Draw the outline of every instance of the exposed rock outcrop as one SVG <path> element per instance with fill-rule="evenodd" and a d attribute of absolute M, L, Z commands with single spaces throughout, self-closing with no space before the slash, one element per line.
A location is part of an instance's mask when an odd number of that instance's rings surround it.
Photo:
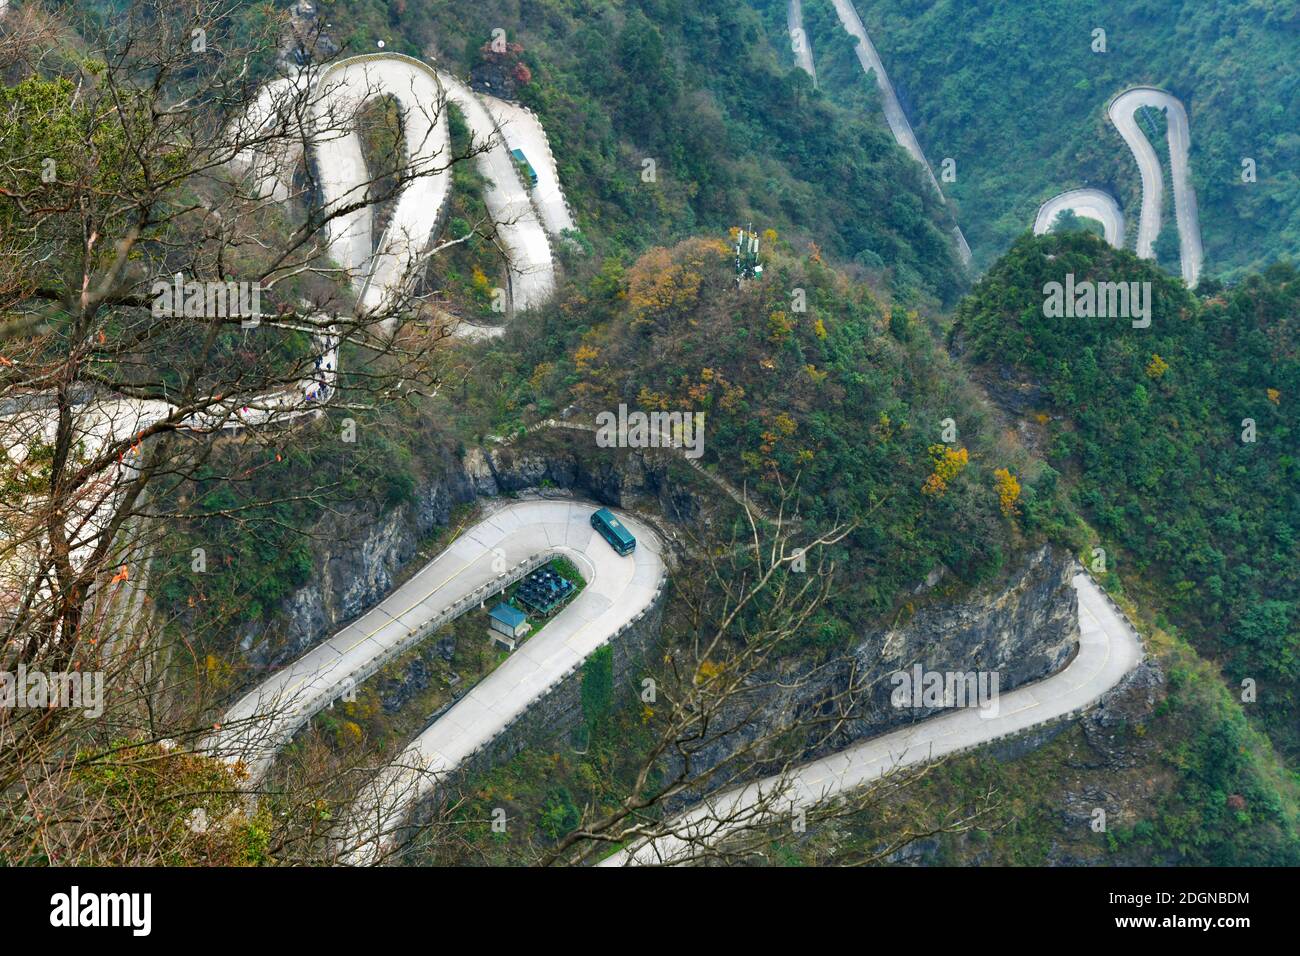
<path fill-rule="evenodd" d="M 276 622 L 267 628 L 252 624 L 242 635 L 241 647 L 248 662 L 259 668 L 276 667 L 292 659 L 377 603 L 394 585 L 404 567 L 416 555 L 421 540 L 448 523 L 453 508 L 474 500 L 473 485 L 450 453 L 443 458 L 444 470 L 417 483 L 411 501 L 383 512 L 376 507 L 356 506 L 330 514 L 314 529 L 317 542 L 313 580 L 286 598 Z"/>
<path fill-rule="evenodd" d="M 539 434 L 523 446 L 497 446 L 486 449 L 473 449 L 466 454 L 465 471 L 478 494 L 488 496 L 514 493 L 539 487 L 556 486 L 605 504 L 662 514 L 672 523 L 696 521 L 704 510 L 700 501 L 686 487 L 670 479 L 669 451 L 597 451 L 591 433 L 563 432 L 555 435 Z M 590 446 L 591 455 L 583 454 L 584 446 Z"/>
<path fill-rule="evenodd" d="M 763 676 L 762 687 L 735 705 L 737 714 L 757 706 L 757 712 L 739 732 L 697 754 L 700 765 L 720 764 L 736 747 L 758 738 L 761 729 L 807 726 L 817 717 L 827 718 L 849 704 L 848 717 L 840 728 L 827 738 L 825 721 L 806 735 L 806 749 L 799 757 L 806 760 L 842 749 L 853 742 L 935 714 L 942 708 L 922 706 L 895 707 L 891 697 L 896 687 L 891 675 L 919 668 L 926 672 L 996 675 L 999 693 L 1041 678 L 1065 665 L 1078 642 L 1077 596 L 1072 585 L 1073 561 L 1066 552 L 1047 545 L 1028 555 L 997 584 L 952 602 L 934 603 L 919 609 L 909 620 L 884 629 L 868 631 L 848 653 L 817 666 L 796 659 Z M 780 764 L 775 762 L 750 771 L 745 776 L 779 772 Z M 694 794 L 680 800 L 684 805 L 699 796 Z"/>
<path fill-rule="evenodd" d="M 838 750 L 853 742 L 934 714 L 936 707 L 894 707 L 892 674 L 918 667 L 927 672 L 996 673 L 1000 692 L 1040 678 L 1062 666 L 1073 652 L 1078 637 L 1077 600 L 1071 581 L 1074 565 L 1066 552 L 1046 546 L 1026 555 L 994 584 L 955 599 L 934 593 L 943 576 L 934 573 L 911 597 L 921 606 L 891 626 L 864 631 L 851 649 L 830 661 L 817 664 L 797 655 L 777 665 L 748 700 L 736 702 L 737 712 L 756 707 L 739 732 L 696 755 L 697 766 L 715 765 L 766 728 L 796 726 L 819 714 L 830 714 L 851 687 L 857 691 L 849 719 L 830 737 L 821 728 L 806 735 L 803 760 Z M 448 454 L 444 472 L 418 483 L 413 501 L 383 513 L 361 510 L 330 519 L 339 526 L 321 531 L 320 575 L 284 602 L 285 640 L 250 645 L 247 656 L 253 662 L 272 667 L 295 656 L 377 602 L 389 590 L 419 549 L 420 540 L 448 522 L 453 508 L 477 498 L 553 487 L 604 503 L 662 516 L 667 523 L 708 522 L 712 511 L 687 481 L 678 481 L 666 455 L 653 452 L 584 453 L 583 435 L 533 436 L 521 444 L 469 449 L 460 460 Z M 527 738 L 539 741 L 570 730 L 577 712 L 572 693 L 555 694 L 492 752 L 491 762 L 517 750 Z M 395 708 L 427 682 L 426 665 L 438 651 L 433 646 L 385 691 L 385 709 Z M 619 648 L 619 673 L 626 680 L 636 665 L 630 648 Z M 778 766 L 758 766 L 745 773 L 774 772 Z M 639 646 L 652 638 L 648 632 L 639 634 Z M 683 794 L 680 803 L 690 803 L 697 795 Z"/>
<path fill-rule="evenodd" d="M 664 454 L 623 451 L 613 455 L 592 445 L 590 457 L 582 454 L 591 437 L 583 432 L 532 436 L 524 447 L 469 448 L 461 459 L 444 453 L 437 471 L 418 482 L 411 502 L 385 511 L 375 507 L 356 506 L 329 515 L 314 531 L 317 541 L 314 579 L 288 596 L 271 626 L 249 625 L 240 636 L 240 649 L 246 662 L 258 670 L 282 666 L 376 604 L 398 581 L 404 568 L 418 554 L 421 541 L 448 524 L 452 510 L 479 497 L 492 497 L 536 489 L 557 488 L 606 504 L 662 515 L 670 522 L 698 521 L 704 509 L 693 493 L 669 478 L 669 462 Z"/>

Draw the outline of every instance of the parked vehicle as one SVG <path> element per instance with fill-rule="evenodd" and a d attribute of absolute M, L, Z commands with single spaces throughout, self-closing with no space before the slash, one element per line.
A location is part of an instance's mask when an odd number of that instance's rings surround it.
<path fill-rule="evenodd" d="M 536 172 L 522 150 L 516 148 L 511 150 L 511 155 L 515 161 L 528 187 L 533 188 L 537 186 L 538 182 L 538 178 Z"/>
<path fill-rule="evenodd" d="M 614 549 L 618 554 L 626 556 L 634 551 L 636 544 L 636 540 L 623 523 L 611 512 L 606 508 L 601 508 L 591 516 L 591 525 Z"/>

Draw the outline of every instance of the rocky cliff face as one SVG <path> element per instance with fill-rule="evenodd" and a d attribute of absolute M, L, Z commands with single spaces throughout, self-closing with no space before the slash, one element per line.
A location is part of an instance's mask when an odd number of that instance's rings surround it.
<path fill-rule="evenodd" d="M 716 764 L 762 728 L 796 726 L 818 714 L 829 715 L 851 690 L 854 696 L 850 719 L 830 738 L 821 730 L 808 734 L 802 759 L 838 750 L 857 740 L 936 713 L 936 706 L 896 707 L 891 700 L 894 673 L 912 671 L 996 674 L 1000 692 L 1039 678 L 1064 665 L 1077 643 L 1077 599 L 1071 583 L 1072 562 L 1066 553 L 1045 547 L 1023 557 L 1001 580 L 977 593 L 955 599 L 937 596 L 935 577 L 923 584 L 914 597 L 920 608 L 888 628 L 865 631 L 848 653 L 821 665 L 799 658 L 780 664 L 750 699 L 736 704 L 738 708 L 757 707 L 758 713 L 741 722 L 748 729 L 696 756 L 700 765 Z M 337 527 L 317 529 L 323 537 L 319 577 L 286 600 L 284 638 L 275 644 L 249 636 L 248 658 L 256 664 L 278 667 L 381 600 L 417 551 L 420 540 L 449 521 L 451 509 L 476 498 L 554 486 L 603 503 L 661 515 L 669 522 L 708 522 L 710 509 L 687 486 L 670 478 L 668 459 L 656 452 L 584 453 L 583 435 L 530 439 L 526 447 L 473 448 L 460 460 L 448 454 L 443 471 L 419 484 L 413 501 L 383 514 L 361 511 L 336 518 Z M 543 727 L 531 721 L 532 734 L 564 732 L 564 726 Z"/>
<path fill-rule="evenodd" d="M 374 605 L 392 589 L 404 567 L 416 556 L 421 541 L 448 522 L 453 508 L 481 498 L 552 486 L 606 504 L 662 514 L 671 522 L 697 521 L 703 508 L 689 491 L 669 480 L 668 462 L 662 453 L 597 452 L 589 434 L 571 433 L 531 437 L 523 449 L 506 446 L 469 449 L 462 460 L 447 452 L 417 487 L 412 501 L 385 512 L 362 506 L 331 515 L 314 530 L 319 542 L 314 580 L 285 599 L 277 627 L 249 626 L 240 636 L 240 650 L 245 660 L 259 670 L 277 667 L 289 662 Z M 582 454 L 591 444 L 591 456 Z"/>
<path fill-rule="evenodd" d="M 604 504 L 663 514 L 672 523 L 698 520 L 703 510 L 700 501 L 683 486 L 670 480 L 668 452 L 603 451 L 597 456 L 593 436 L 585 432 L 533 436 L 525 447 L 499 446 L 487 449 L 471 449 L 465 457 L 465 473 L 476 493 L 487 497 L 552 485 Z M 584 454 L 588 447 L 593 454 Z"/>
<path fill-rule="evenodd" d="M 401 570 L 417 552 L 420 541 L 448 522 L 453 508 L 474 499 L 473 487 L 454 456 L 448 454 L 441 460 L 442 469 L 419 483 L 410 502 L 384 512 L 368 507 L 356 507 L 328 515 L 314 530 L 318 543 L 314 580 L 293 593 L 281 607 L 280 626 L 264 631 L 254 624 L 242 635 L 241 648 L 248 662 L 259 668 L 273 668 L 288 662 L 377 603 L 392 589 Z"/>
<path fill-rule="evenodd" d="M 923 607 L 908 622 L 869 636 L 853 651 L 860 664 L 892 673 L 919 666 L 928 671 L 997 671 L 1001 691 L 1039 678 L 1059 668 L 1070 657 L 1078 639 L 1077 595 L 1072 586 L 1073 562 L 1068 554 L 1046 545 L 1024 558 L 997 587 L 955 603 L 937 603 Z M 887 705 L 888 711 L 872 708 L 880 720 L 898 724 L 913 716 L 890 720 L 889 693 L 893 686 L 885 686 L 886 693 L 873 693 L 873 703 Z M 925 710 L 918 716 L 927 716 L 933 711 Z"/>
<path fill-rule="evenodd" d="M 781 665 L 762 681 L 762 689 L 735 705 L 737 714 L 756 706 L 759 712 L 734 739 L 717 743 L 699 756 L 705 766 L 720 763 L 743 742 L 755 739 L 762 728 L 807 726 L 816 716 L 828 717 L 847 704 L 849 717 L 841 728 L 827 739 L 825 722 L 805 735 L 805 749 L 798 759 L 809 759 L 842 749 L 853 742 L 938 713 L 943 706 L 896 706 L 891 698 L 897 686 L 893 674 L 921 672 L 975 674 L 990 680 L 996 674 L 998 691 L 1003 692 L 1050 674 L 1068 661 L 1078 643 L 1077 597 L 1071 583 L 1073 564 L 1069 554 L 1047 545 L 1024 557 L 998 584 L 955 601 L 933 601 L 896 626 L 867 632 L 847 654 L 817 666 L 796 660 Z M 781 755 L 772 752 L 773 764 L 746 772 L 744 776 L 779 772 Z M 698 794 L 682 799 L 686 805 Z"/>

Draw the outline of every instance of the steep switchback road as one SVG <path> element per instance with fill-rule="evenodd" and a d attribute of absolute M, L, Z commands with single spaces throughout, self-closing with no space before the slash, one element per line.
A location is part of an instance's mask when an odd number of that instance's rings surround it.
<path fill-rule="evenodd" d="M 1199 280 L 1204 258 L 1197 202 L 1189 167 L 1190 129 L 1186 111 L 1180 100 L 1165 91 L 1149 87 L 1136 87 L 1118 94 L 1108 105 L 1107 115 L 1132 152 L 1141 176 L 1142 195 L 1135 250 L 1138 257 L 1150 259 L 1155 257 L 1154 246 L 1162 227 L 1163 211 L 1163 170 L 1159 156 L 1137 119 L 1137 110 L 1145 106 L 1162 110 L 1166 118 L 1168 144 L 1175 199 L 1175 213 L 1179 237 L 1181 275 L 1188 287 L 1195 287 Z M 1075 189 L 1057 195 L 1041 206 L 1034 224 L 1034 234 L 1041 235 L 1049 232 L 1057 214 L 1068 207 L 1080 215 L 1100 220 L 1104 224 L 1106 241 L 1117 248 L 1124 247 L 1124 219 L 1117 202 L 1110 194 L 1098 189 Z"/>
<path fill-rule="evenodd" d="M 546 230 L 558 237 L 564 228 L 573 228 L 544 131 L 533 116 L 517 106 L 499 101 L 498 114 L 510 122 L 503 124 L 490 112 L 493 102 L 474 93 L 453 75 L 405 55 L 388 53 L 360 55 L 267 84 L 247 121 L 254 129 L 271 127 L 292 113 L 295 91 L 314 86 L 311 121 L 306 134 L 320 178 L 324 210 L 342 210 L 363 200 L 371 180 L 362 152 L 360 134 L 349 121 L 368 100 L 392 96 L 399 105 L 409 169 L 390 222 L 377 245 L 371 234 L 372 207 L 362 206 L 335 218 L 328 225 L 330 250 L 359 286 L 362 309 L 374 312 L 418 280 L 425 260 L 436 248 L 436 231 L 450 194 L 450 147 L 446 106 L 450 102 L 462 113 L 472 138 L 474 164 L 488 182 L 483 196 L 507 262 L 510 299 L 514 309 L 525 310 L 541 304 L 554 291 L 555 267 Z M 297 155 L 266 156 L 247 150 L 236 159 L 249 171 L 262 196 L 287 197 Z M 534 193 L 521 180 L 507 142 L 516 135 L 532 148 L 526 150 L 540 176 Z"/>
<path fill-rule="evenodd" d="M 714 842 L 742 829 L 776 822 L 775 814 L 748 810 L 766 799 L 796 812 L 876 781 L 893 772 L 988 742 L 1090 707 L 1140 663 L 1143 655 L 1141 639 L 1086 572 L 1078 571 L 1073 582 L 1078 595 L 1080 638 L 1078 653 L 1064 668 L 1041 680 L 1000 695 L 996 717 L 974 709 L 953 710 L 863 742 L 798 767 L 784 778 L 767 778 L 715 795 L 673 820 L 673 836 L 621 850 L 601 862 L 602 866 L 691 863 L 693 844 Z"/>
<path fill-rule="evenodd" d="M 327 221 L 328 244 L 333 257 L 361 287 L 358 309 L 375 314 L 392 308 L 417 280 L 422 262 L 432 246 L 437 218 L 450 194 L 446 168 L 450 155 L 450 139 L 441 86 L 435 71 L 419 61 L 394 55 L 368 55 L 340 61 L 322 70 L 313 96 L 313 153 L 325 214 L 355 206 L 359 207 Z M 375 209 L 364 202 L 371 178 L 363 156 L 360 133 L 350 121 L 367 101 L 382 96 L 392 97 L 398 103 L 409 172 L 394 205 L 390 222 L 377 246 L 373 243 L 371 218 Z"/>
<path fill-rule="evenodd" d="M 576 230 L 577 226 L 563 193 L 558 168 L 547 136 L 537 116 L 526 107 L 486 94 L 479 94 L 478 98 L 491 116 L 509 150 L 520 149 L 537 174 L 537 185 L 531 189 L 531 199 L 539 214 L 547 233 L 558 239 L 567 231 Z"/>
<path fill-rule="evenodd" d="M 1134 87 L 1116 96 L 1108 106 L 1108 117 L 1125 140 L 1137 161 L 1142 181 L 1142 204 L 1136 246 L 1137 256 L 1151 259 L 1161 227 L 1163 180 L 1159 156 L 1136 121 L 1135 111 L 1145 105 L 1165 111 L 1179 238 L 1182 277 L 1189 287 L 1197 285 L 1204 258 L 1196 196 L 1189 167 L 1190 129 L 1186 111 L 1181 101 L 1167 92 L 1151 87 Z M 935 190 L 943 192 L 905 114 L 883 64 L 851 0 L 831 0 L 844 29 L 857 40 L 856 52 L 863 70 L 874 75 L 882 97 L 885 118 L 897 142 L 924 166 Z M 1048 233 L 1057 214 L 1067 207 L 1082 216 L 1098 219 L 1103 223 L 1106 241 L 1119 249 L 1124 246 L 1124 217 L 1115 199 L 1099 189 L 1074 189 L 1053 197 L 1040 207 L 1034 226 L 1035 235 Z M 789 0 L 787 15 L 788 28 L 798 66 L 815 79 L 812 51 L 803 28 L 801 0 Z M 959 227 L 954 225 L 954 234 L 964 262 L 971 263 L 971 251 Z"/>
<path fill-rule="evenodd" d="M 1108 116 L 1128 145 L 1139 167 L 1143 188 L 1141 216 L 1138 229 L 1136 252 L 1141 258 L 1152 258 L 1162 219 L 1163 177 L 1159 156 L 1138 123 L 1135 111 L 1144 106 L 1163 110 L 1167 121 L 1167 135 L 1179 238 L 1182 276 L 1189 288 L 1197 285 L 1203 262 L 1203 250 L 1196 197 L 1190 178 L 1189 158 L 1190 130 L 1186 111 L 1181 101 L 1165 91 L 1150 87 L 1137 87 L 1125 91 L 1114 98 L 1108 108 Z"/>
<path fill-rule="evenodd" d="M 1103 225 L 1106 242 L 1117 248 L 1123 248 L 1125 235 L 1125 223 L 1122 211 L 1113 197 L 1102 190 L 1085 188 L 1072 190 L 1062 193 L 1043 203 L 1038 212 L 1033 229 L 1035 235 L 1043 235 L 1050 231 L 1059 213 L 1067 209 L 1079 216 L 1097 220 Z"/>
<path fill-rule="evenodd" d="M 488 181 L 484 198 L 507 259 L 511 301 L 516 310 L 526 310 L 540 305 L 553 293 L 555 285 L 555 266 L 546 233 L 528 190 L 523 183 L 502 133 L 483 102 L 466 86 L 453 76 L 444 72 L 438 75 L 448 99 L 459 108 L 472 132 L 476 146 L 487 146 L 474 158 L 479 171 Z M 557 180 L 550 183 L 551 190 L 559 190 Z"/>
<path fill-rule="evenodd" d="M 435 246 L 436 232 L 450 189 L 447 101 L 454 102 L 464 115 L 479 151 L 473 160 L 489 182 L 484 197 L 508 261 L 511 302 L 517 310 L 537 306 L 554 291 L 554 264 L 543 221 L 556 234 L 573 227 L 544 130 L 528 112 L 497 100 L 499 120 L 458 80 L 408 56 L 376 53 L 343 60 L 321 69 L 308 69 L 266 84 L 239 125 L 240 142 L 259 132 L 294 132 L 271 152 L 244 148 L 233 158 L 232 167 L 247 176 L 250 195 L 286 200 L 291 196 L 294 169 L 303 158 L 303 143 L 310 149 L 325 211 L 344 209 L 363 200 L 371 179 L 352 120 L 367 100 L 391 95 L 400 107 L 408 173 L 395 202 L 391 221 L 376 246 L 372 233 L 372 209 L 364 205 L 328 220 L 325 227 L 328 250 L 357 290 L 359 312 L 372 313 L 398 302 L 413 285 Z M 314 325 L 298 329 L 314 335 L 316 367 L 295 386 L 236 405 L 225 403 L 194 414 L 171 403 L 97 393 L 76 406 L 72 428 L 89 457 L 170 418 L 178 428 L 206 431 L 288 423 L 317 413 L 334 390 L 339 367 L 339 338 L 319 317 Z M 32 445 L 50 442 L 58 419 L 46 397 L 34 394 L 0 407 L 0 439 L 7 457 L 21 463 Z M 89 489 L 68 521 L 74 562 L 89 554 L 115 504 L 121 484 L 133 476 L 134 448 L 106 480 Z M 19 602 L 33 587 L 30 569 L 39 565 L 42 541 L 37 538 L 9 550 L 0 566 L 0 605 Z M 524 187 L 506 144 L 516 134 L 529 148 L 540 178 L 535 197 Z M 462 338 L 500 335 L 501 328 L 464 327 Z M 297 327 L 264 315 L 264 326 Z"/>
<path fill-rule="evenodd" d="M 202 748 L 229 760 L 243 760 L 252 785 L 265 773 L 276 753 L 308 719 L 392 659 L 462 613 L 494 600 L 501 590 L 547 560 L 562 555 L 575 562 L 588 582 L 577 598 L 419 736 L 359 799 L 350 836 L 343 838 L 354 862 L 365 862 L 387 844 L 415 801 L 433 790 L 438 776 L 455 768 L 464 757 L 491 740 L 530 705 L 649 607 L 664 585 L 666 572 L 659 539 L 636 519 L 619 515 L 638 541 L 634 553 L 620 557 L 589 525 L 597 506 L 569 500 L 527 500 L 500 506 L 482 519 L 376 607 L 291 664 L 274 673 L 227 710 L 219 729 Z"/>

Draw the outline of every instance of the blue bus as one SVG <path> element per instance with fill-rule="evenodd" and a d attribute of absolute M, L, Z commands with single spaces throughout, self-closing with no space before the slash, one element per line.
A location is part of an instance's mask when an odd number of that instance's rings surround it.
<path fill-rule="evenodd" d="M 611 512 L 606 508 L 601 508 L 592 515 L 590 520 L 592 526 L 610 545 L 619 554 L 625 556 L 633 552 L 636 545 L 636 540 L 623 523 Z"/>
<path fill-rule="evenodd" d="M 538 184 L 538 177 L 534 168 L 531 164 L 522 150 L 515 148 L 510 151 L 513 158 L 522 176 L 526 181 L 528 188 L 535 188 Z"/>

